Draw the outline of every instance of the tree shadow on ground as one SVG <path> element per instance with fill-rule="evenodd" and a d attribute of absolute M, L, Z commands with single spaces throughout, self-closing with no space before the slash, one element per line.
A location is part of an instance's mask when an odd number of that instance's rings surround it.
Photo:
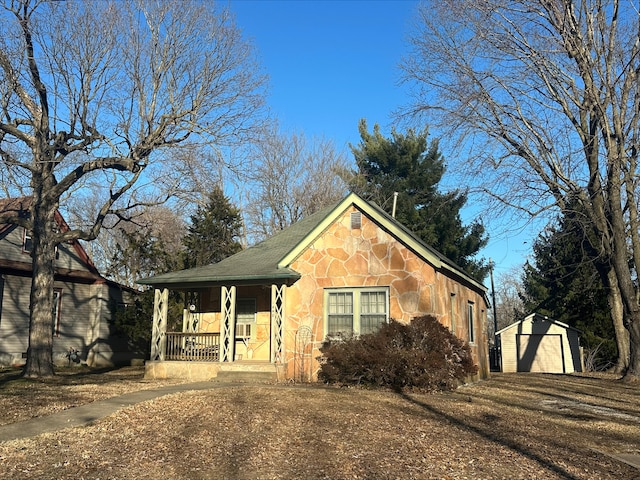
<path fill-rule="evenodd" d="M 491 442 L 505 446 L 518 453 L 534 461 L 543 467 L 567 480 L 577 480 L 578 478 L 573 475 L 562 467 L 551 462 L 529 449 L 525 448 L 519 443 L 509 439 L 500 436 L 490 431 L 464 421 L 452 415 L 446 413 L 426 403 L 420 401 L 410 396 L 403 392 L 398 392 L 399 396 L 408 402 L 417 406 L 435 416 L 442 418 L 451 424 L 462 429 L 476 434 Z"/>

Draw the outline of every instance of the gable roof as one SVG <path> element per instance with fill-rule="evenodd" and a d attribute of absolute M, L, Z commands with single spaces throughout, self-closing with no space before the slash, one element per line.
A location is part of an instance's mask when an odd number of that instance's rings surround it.
<path fill-rule="evenodd" d="M 163 274 L 140 280 L 137 283 L 159 287 L 194 288 L 231 283 L 240 284 L 256 284 L 270 280 L 292 283 L 301 276 L 289 267 L 304 251 L 310 245 L 352 205 L 369 217 L 378 225 L 437 269 L 446 270 L 472 285 L 484 293 L 486 288 L 467 274 L 459 267 L 415 236 L 412 232 L 378 206 L 368 202 L 352 192 L 341 201 L 325 208 L 305 218 L 266 240 L 221 261 L 215 264 Z"/>
<path fill-rule="evenodd" d="M 56 267 L 56 274 L 82 281 L 105 283 L 118 288 L 127 290 L 133 292 L 137 291 L 132 288 L 118 283 L 112 280 L 107 279 L 100 274 L 97 268 L 82 245 L 78 240 L 73 240 L 68 243 L 73 249 L 75 253 L 87 269 L 86 271 L 82 270 L 75 270 L 63 269 Z M 31 196 L 25 196 L 21 197 L 7 198 L 0 199 L 0 214 L 7 214 L 12 217 L 17 217 L 28 218 L 33 200 Z M 9 268 L 13 270 L 27 273 L 32 271 L 32 267 L 31 262 L 7 262 L 0 257 L 0 267 Z M 59 211 L 56 210 L 54 219 L 62 232 L 66 231 L 70 228 Z M 18 226 L 13 223 L 0 223 L 0 236 Z"/>
<path fill-rule="evenodd" d="M 569 325 L 541 314 L 537 313 L 532 313 L 521 320 L 513 323 L 507 326 L 496 332 L 496 335 L 499 335 L 528 321 L 537 322 L 543 322 L 545 321 L 559 326 L 568 330 L 573 330 L 577 332 L 582 333 L 580 330 Z"/>
<path fill-rule="evenodd" d="M 30 214 L 30 210 L 32 203 L 32 196 L 19 197 L 0 199 L 0 214 L 8 213 L 13 216 L 18 217 L 28 218 Z M 78 256 L 86 266 L 91 273 L 96 276 L 102 278 L 86 251 L 78 240 L 72 240 L 70 244 Z M 64 232 L 70 230 L 68 225 L 58 210 L 56 210 L 54 218 L 60 230 Z M 16 225 L 12 223 L 0 224 L 0 235 Z"/>
<path fill-rule="evenodd" d="M 23 217 L 27 216 L 31 205 L 31 197 L 19 197 L 15 198 L 8 198 L 0 199 L 0 214 L 7 214 L 14 217 Z M 12 223 L 0 223 L 0 235 L 15 225 Z"/>

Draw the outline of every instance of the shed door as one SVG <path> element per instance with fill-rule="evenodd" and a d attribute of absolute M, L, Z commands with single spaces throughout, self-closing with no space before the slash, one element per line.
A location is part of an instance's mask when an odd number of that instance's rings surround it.
<path fill-rule="evenodd" d="M 562 339 L 561 335 L 555 334 L 517 334 L 518 360 L 518 372 L 565 373 L 563 358 Z"/>

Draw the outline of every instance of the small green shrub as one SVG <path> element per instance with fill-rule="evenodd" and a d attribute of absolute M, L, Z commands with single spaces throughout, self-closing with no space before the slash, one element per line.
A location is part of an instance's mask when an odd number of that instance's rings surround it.
<path fill-rule="evenodd" d="M 425 391 L 454 390 L 466 377 L 477 373 L 477 366 L 474 364 L 468 344 L 454 335 L 433 316 L 421 316 L 413 319 L 407 326 L 392 319 L 388 324 L 383 325 L 377 333 L 335 340 L 327 339 L 321 348 L 321 368 L 318 376 L 320 381 L 345 385 L 360 385 L 391 388 L 397 390 L 409 389 Z"/>

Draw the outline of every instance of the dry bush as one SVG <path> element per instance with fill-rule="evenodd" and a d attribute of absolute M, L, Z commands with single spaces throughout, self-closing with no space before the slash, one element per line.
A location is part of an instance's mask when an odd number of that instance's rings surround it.
<path fill-rule="evenodd" d="M 433 316 L 421 316 L 413 319 L 408 325 L 392 320 L 387 324 L 383 325 L 377 333 L 342 339 L 325 341 L 321 349 L 323 355 L 319 379 L 324 382 L 348 385 L 364 385 L 378 387 L 387 387 L 397 390 L 410 389 L 424 391 L 440 391 L 453 390 L 467 377 L 477 373 L 477 366 L 474 364 L 468 344 L 454 335 Z"/>

